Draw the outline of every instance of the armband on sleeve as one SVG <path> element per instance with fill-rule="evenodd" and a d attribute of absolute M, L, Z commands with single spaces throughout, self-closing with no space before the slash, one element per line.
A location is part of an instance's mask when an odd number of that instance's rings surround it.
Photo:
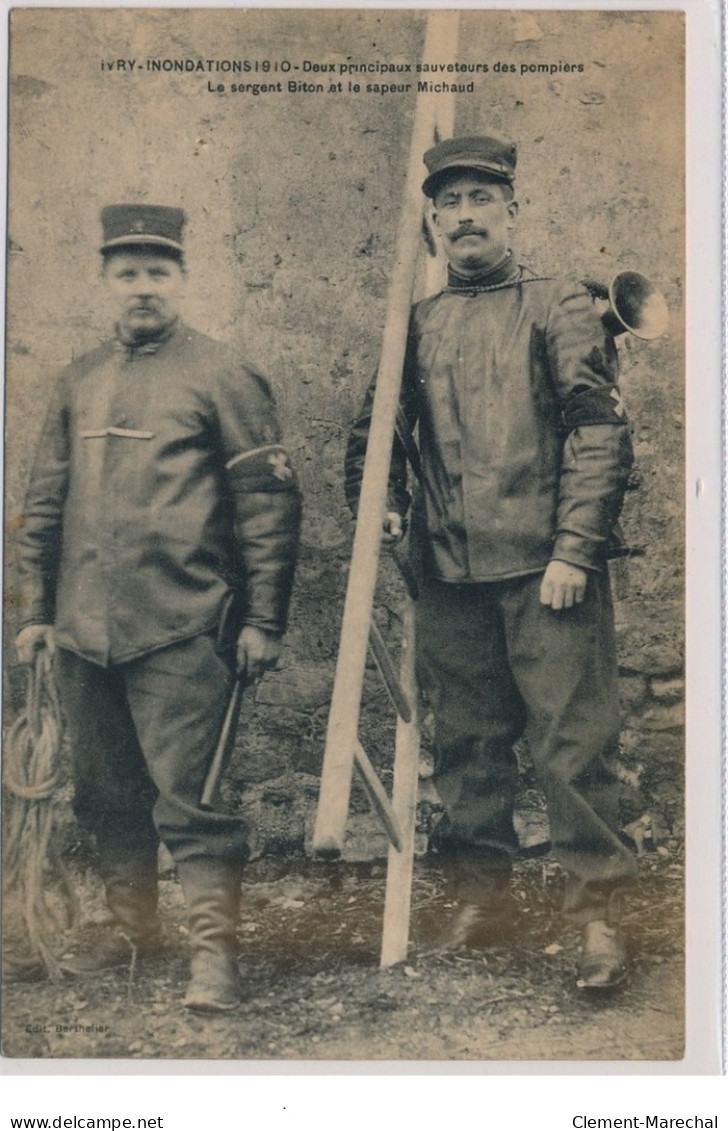
<path fill-rule="evenodd" d="M 613 424 L 622 425 L 627 423 L 626 409 L 618 385 L 606 385 L 593 388 L 589 388 L 575 394 L 569 398 L 562 410 L 562 424 L 565 433 L 569 433 L 578 427 L 597 424 Z"/>
<path fill-rule="evenodd" d="M 231 487 L 236 491 L 268 493 L 297 490 L 297 480 L 286 450 L 279 444 L 269 444 L 232 457 L 225 465 Z"/>
<path fill-rule="evenodd" d="M 296 477 L 284 448 L 278 443 L 265 445 L 233 457 L 225 464 L 234 516 L 235 561 L 239 575 L 236 585 L 244 592 L 243 623 L 280 635 L 285 629 L 298 549 L 301 515 L 301 499 Z"/>

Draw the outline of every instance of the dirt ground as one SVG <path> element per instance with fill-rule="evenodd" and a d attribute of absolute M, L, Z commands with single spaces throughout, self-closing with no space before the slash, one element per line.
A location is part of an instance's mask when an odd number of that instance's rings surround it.
<path fill-rule="evenodd" d="M 247 988 L 244 1003 L 231 1015 L 209 1018 L 186 1014 L 180 1005 L 186 974 L 187 951 L 180 888 L 171 874 L 161 882 L 166 956 L 141 964 L 135 972 L 114 971 L 82 979 L 9 983 L 5 988 L 3 1011 L 3 1052 L 6 1057 L 164 1059 L 445 1061 L 506 1060 L 673 1060 L 682 1057 L 684 975 L 682 864 L 664 849 L 641 856 L 642 883 L 630 900 L 625 920 L 633 966 L 630 982 L 612 995 L 589 997 L 573 988 L 579 937 L 563 929 L 557 913 L 562 877 L 549 856 L 523 860 L 516 865 L 513 889 L 518 907 L 517 937 L 502 946 L 431 957 L 424 953 L 453 905 L 438 869 L 423 860 L 417 863 L 413 894 L 412 945 L 407 964 L 381 971 L 378 966 L 385 865 L 262 860 L 250 865 L 244 886 L 239 938 L 241 968 Z M 100 912 L 99 888 L 89 871 L 77 877 L 85 916 Z"/>

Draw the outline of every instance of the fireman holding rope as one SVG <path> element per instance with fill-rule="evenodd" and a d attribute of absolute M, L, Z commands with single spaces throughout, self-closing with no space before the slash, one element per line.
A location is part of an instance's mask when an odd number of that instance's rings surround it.
<path fill-rule="evenodd" d="M 187 907 L 193 969 L 184 1004 L 201 1012 L 233 1009 L 241 996 L 234 945 L 242 867 L 248 853 L 248 829 L 243 818 L 200 806 L 202 787 L 235 677 L 255 680 L 278 661 L 286 621 L 298 543 L 301 496 L 281 438 L 270 389 L 256 370 L 223 346 L 183 324 L 179 315 L 186 284 L 183 238 L 185 215 L 179 208 L 145 205 L 110 205 L 102 211 L 102 278 L 118 312 L 114 337 L 61 372 L 48 411 L 31 480 L 18 544 L 21 626 L 16 643 L 20 662 L 34 664 L 40 649 L 52 654 L 73 752 L 76 817 L 94 835 L 111 920 L 80 937 L 62 965 L 76 975 L 120 965 L 158 952 L 157 851 L 161 838 L 174 858 Z"/>

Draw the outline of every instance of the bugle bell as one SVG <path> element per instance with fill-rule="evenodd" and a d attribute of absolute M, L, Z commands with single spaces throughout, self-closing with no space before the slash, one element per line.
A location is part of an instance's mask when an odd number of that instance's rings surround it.
<path fill-rule="evenodd" d="M 628 332 L 643 340 L 655 340 L 666 332 L 669 319 L 667 303 L 663 294 L 646 276 L 634 271 L 624 271 L 615 275 L 608 286 L 585 279 L 584 284 L 594 299 L 599 298 L 609 301 L 609 307 L 602 315 L 602 322 L 613 336 Z"/>

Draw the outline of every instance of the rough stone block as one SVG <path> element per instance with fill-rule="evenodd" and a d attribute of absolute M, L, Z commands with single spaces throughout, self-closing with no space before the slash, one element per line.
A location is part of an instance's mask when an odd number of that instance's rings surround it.
<path fill-rule="evenodd" d="M 647 680 L 641 675 L 621 676 L 619 683 L 620 699 L 624 708 L 636 708 L 641 706 L 645 702 L 647 694 Z"/>
<path fill-rule="evenodd" d="M 674 704 L 680 702 L 684 697 L 684 680 L 679 678 L 666 679 L 664 678 L 655 678 L 650 681 L 650 687 L 653 697 L 662 703 Z"/>
<path fill-rule="evenodd" d="M 667 640 L 645 636 L 640 637 L 639 633 L 633 630 L 618 643 L 620 672 L 670 676 L 683 670 L 683 660 L 681 650 L 677 640 Z"/>
<path fill-rule="evenodd" d="M 296 749 L 293 761 L 293 769 L 299 774 L 309 776 L 320 775 L 324 748 L 323 742 L 316 744 L 306 741 L 300 743 Z"/>
<path fill-rule="evenodd" d="M 623 753 L 627 759 L 633 759 L 639 756 L 642 740 L 639 729 L 639 716 L 628 716 L 625 721 L 620 733 L 620 746 Z"/>
<path fill-rule="evenodd" d="M 269 674 L 260 684 L 256 693 L 256 703 L 270 707 L 285 707 L 298 712 L 312 711 L 322 706 L 330 700 L 332 686 L 331 681 L 331 673 L 328 665 L 294 665 L 282 672 Z"/>
<path fill-rule="evenodd" d="M 684 630 L 682 602 L 636 601 L 620 602 L 617 608 L 617 640 L 620 671 L 624 673 L 635 673 L 650 676 L 675 677 L 683 671 L 683 644 Z"/>
<path fill-rule="evenodd" d="M 684 722 L 684 711 L 681 704 L 666 705 L 658 704 L 643 713 L 642 718 L 642 725 L 650 730 L 663 730 L 682 729 Z"/>
<path fill-rule="evenodd" d="M 266 713 L 264 723 L 265 730 L 271 737 L 277 741 L 278 736 L 283 735 L 295 736 L 299 739 L 310 730 L 308 717 L 305 713 L 282 706 L 269 709 Z"/>
<path fill-rule="evenodd" d="M 230 776 L 236 780 L 252 783 L 266 782 L 281 776 L 290 769 L 290 756 L 285 746 L 279 743 L 274 747 L 268 743 L 263 750 L 259 748 L 246 748 L 244 743 L 241 749 L 236 751 L 235 763 Z"/>

